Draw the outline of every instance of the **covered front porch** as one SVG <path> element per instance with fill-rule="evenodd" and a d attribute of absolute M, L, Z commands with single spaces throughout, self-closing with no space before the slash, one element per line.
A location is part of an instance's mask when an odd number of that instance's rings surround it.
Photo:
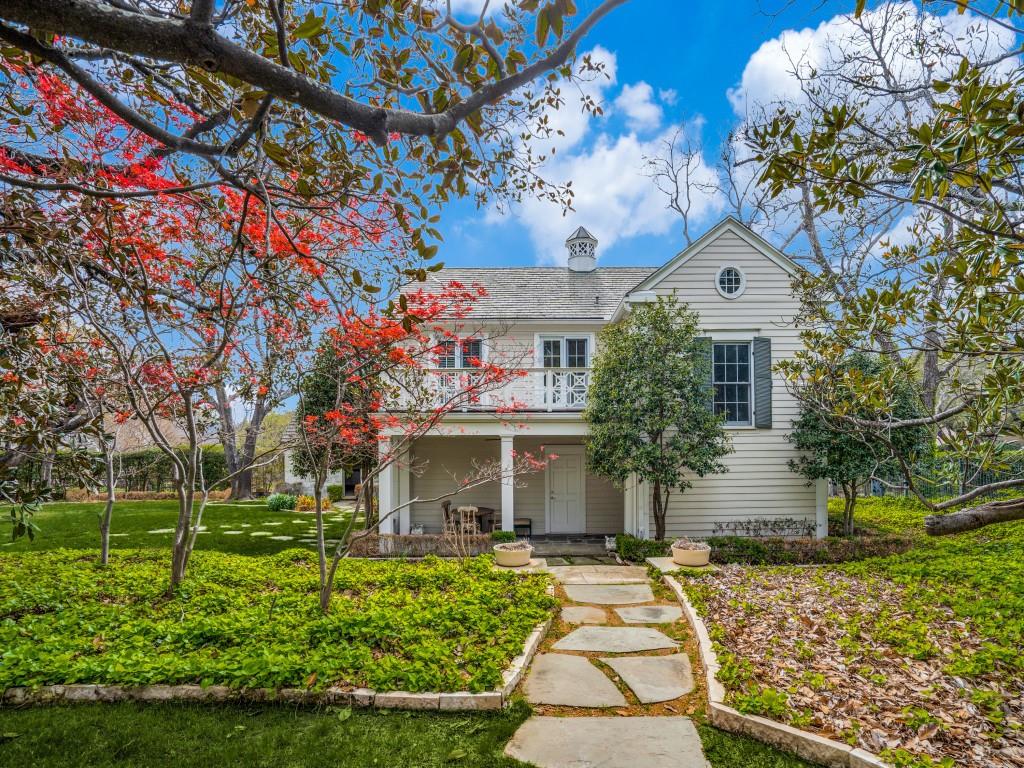
<path fill-rule="evenodd" d="M 626 532 L 637 533 L 637 489 L 627 483 L 625 489 L 587 471 L 584 441 L 587 426 L 580 421 L 523 425 L 515 430 L 492 419 L 451 428 L 449 433 L 425 436 L 414 443 L 406 456 L 385 468 L 381 475 L 379 493 L 381 511 L 399 509 L 381 528 L 394 534 L 441 534 L 445 525 L 441 496 L 454 507 L 471 506 L 494 511 L 489 520 L 495 530 L 516 531 L 520 537 L 596 537 Z M 498 463 L 505 475 L 449 496 L 483 462 Z M 512 475 L 516 456 L 528 452 L 536 456 L 553 454 L 557 457 L 535 472 Z M 640 515 L 641 526 L 647 516 Z"/>

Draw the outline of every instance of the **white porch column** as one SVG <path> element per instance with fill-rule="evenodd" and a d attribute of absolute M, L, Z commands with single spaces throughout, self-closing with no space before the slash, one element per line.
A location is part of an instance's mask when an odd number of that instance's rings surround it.
<path fill-rule="evenodd" d="M 828 479 L 817 479 L 815 487 L 816 493 L 816 538 L 820 539 L 828 536 Z"/>
<path fill-rule="evenodd" d="M 384 438 L 379 441 L 379 456 L 382 462 L 387 462 L 377 477 L 379 516 L 381 522 L 380 533 L 398 533 L 398 522 L 392 518 L 384 518 L 394 509 L 394 498 L 395 468 L 390 456 L 390 438 Z"/>
<path fill-rule="evenodd" d="M 637 530 L 636 537 L 646 539 L 650 537 L 649 526 L 652 506 L 651 499 L 651 484 L 645 480 L 638 483 L 638 501 L 636 509 L 636 526 Z"/>
<path fill-rule="evenodd" d="M 500 460 L 502 475 L 501 498 L 501 529 L 505 531 L 514 531 L 514 485 L 515 479 L 513 473 L 514 466 L 513 447 L 513 435 L 500 435 Z"/>
<path fill-rule="evenodd" d="M 399 459 L 399 465 L 397 469 L 397 496 L 396 505 L 406 504 L 410 498 L 410 465 L 411 459 L 410 452 L 406 451 Z M 411 522 L 411 510 L 410 506 L 404 506 L 398 512 L 398 529 L 400 534 L 405 535 L 410 534 Z"/>

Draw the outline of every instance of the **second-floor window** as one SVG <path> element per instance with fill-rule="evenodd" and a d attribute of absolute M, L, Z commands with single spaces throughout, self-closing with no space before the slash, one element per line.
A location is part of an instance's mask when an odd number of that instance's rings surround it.
<path fill-rule="evenodd" d="M 589 366 L 589 337 L 541 337 L 541 363 L 543 368 L 585 368 Z"/>
<path fill-rule="evenodd" d="M 750 345 L 747 341 L 740 343 L 714 343 L 713 348 L 713 366 L 712 379 L 714 390 L 714 411 L 716 415 L 724 415 L 726 426 L 749 426 L 751 422 L 751 372 Z"/>
<path fill-rule="evenodd" d="M 458 342 L 454 340 L 446 340 L 439 343 L 437 348 L 438 352 L 438 368 L 466 368 L 479 366 L 483 356 L 482 342 L 478 339 L 465 339 Z"/>

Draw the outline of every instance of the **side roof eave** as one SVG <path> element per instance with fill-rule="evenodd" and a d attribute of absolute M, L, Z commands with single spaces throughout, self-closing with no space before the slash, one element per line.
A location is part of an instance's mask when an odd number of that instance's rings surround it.
<path fill-rule="evenodd" d="M 691 259 L 704 248 L 724 233 L 729 232 L 741 238 L 752 247 L 792 276 L 803 270 L 800 266 L 762 237 L 741 223 L 732 216 L 728 216 L 636 286 L 624 297 L 623 303 L 634 293 L 652 289 L 676 269 Z"/>

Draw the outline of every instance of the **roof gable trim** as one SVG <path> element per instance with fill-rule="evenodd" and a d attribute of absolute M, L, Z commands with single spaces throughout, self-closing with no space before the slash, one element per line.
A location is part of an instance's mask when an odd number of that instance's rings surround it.
<path fill-rule="evenodd" d="M 721 235 L 728 232 L 738 236 L 753 248 L 792 276 L 800 272 L 801 268 L 787 256 L 762 237 L 741 223 L 732 216 L 728 216 L 632 289 L 623 301 L 638 292 L 652 289 L 670 274 L 690 260 Z"/>

